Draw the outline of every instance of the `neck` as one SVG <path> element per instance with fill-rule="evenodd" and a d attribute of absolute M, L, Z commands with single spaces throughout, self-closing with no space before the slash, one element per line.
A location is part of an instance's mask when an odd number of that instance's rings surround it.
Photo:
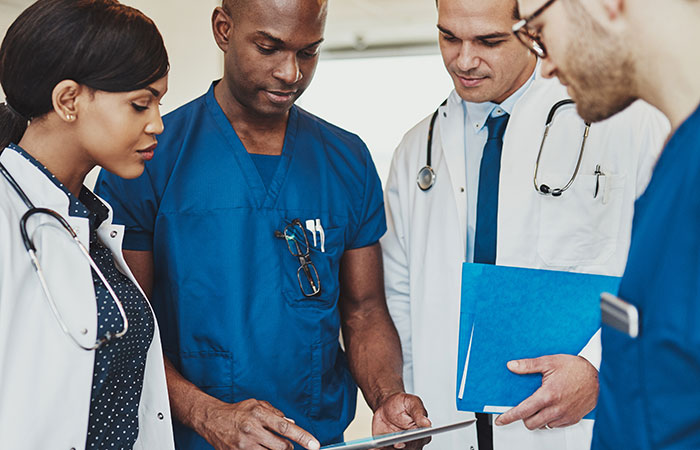
<path fill-rule="evenodd" d="M 18 145 L 42 164 L 74 195 L 78 197 L 87 173 L 95 166 L 94 162 L 87 161 L 80 154 L 76 146 L 71 132 L 60 123 L 53 123 L 59 120 L 47 117 L 35 121 L 30 124 Z"/>
<path fill-rule="evenodd" d="M 224 79 L 214 89 L 215 97 L 244 146 L 249 153 L 281 155 L 289 116 L 289 111 L 274 115 L 263 115 L 255 112 L 238 102 L 231 94 L 224 84 Z"/>
<path fill-rule="evenodd" d="M 645 26 L 635 27 L 639 30 L 646 29 L 653 23 L 654 32 L 637 32 L 636 73 L 638 80 L 638 97 L 659 108 L 668 118 L 674 131 L 696 110 L 700 101 L 700 60 L 697 56 L 696 46 L 700 39 L 700 29 L 697 25 L 700 21 L 700 7 L 695 3 L 674 0 L 662 3 L 664 10 L 668 9 L 663 20 L 651 19 L 647 16 L 639 18 Z M 658 7 L 653 7 L 654 11 L 658 12 Z"/>

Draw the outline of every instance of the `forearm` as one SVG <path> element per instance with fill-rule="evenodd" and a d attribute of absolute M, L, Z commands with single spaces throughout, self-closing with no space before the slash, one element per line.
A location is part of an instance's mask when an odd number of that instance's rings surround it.
<path fill-rule="evenodd" d="M 171 409 L 173 417 L 184 425 L 195 430 L 199 435 L 203 434 L 202 430 L 204 425 L 207 421 L 207 411 L 211 410 L 212 406 L 223 403 L 221 401 L 205 393 L 192 383 L 183 377 L 170 361 L 164 355 L 165 369 Z"/>
<path fill-rule="evenodd" d="M 399 337 L 385 305 L 379 305 L 343 322 L 343 333 L 350 369 L 368 404 L 373 411 L 377 409 L 384 399 L 395 393 L 404 391 L 402 376 L 403 365 Z"/>

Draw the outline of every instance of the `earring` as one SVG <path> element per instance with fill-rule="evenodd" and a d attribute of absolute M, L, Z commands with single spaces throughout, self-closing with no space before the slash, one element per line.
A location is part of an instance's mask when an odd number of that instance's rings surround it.
<path fill-rule="evenodd" d="M 68 121 L 73 121 L 75 118 L 75 116 L 71 114 L 67 114 L 67 116 L 66 117 Z"/>

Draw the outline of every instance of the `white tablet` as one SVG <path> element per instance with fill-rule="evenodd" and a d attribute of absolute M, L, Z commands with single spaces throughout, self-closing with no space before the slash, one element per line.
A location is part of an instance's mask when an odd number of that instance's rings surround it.
<path fill-rule="evenodd" d="M 341 449 L 344 450 L 367 450 L 389 446 L 399 443 L 408 442 L 428 437 L 433 435 L 451 431 L 468 426 L 476 422 L 476 418 L 444 425 L 425 428 L 421 428 L 393 433 L 340 443 L 322 447 L 321 450 Z"/>

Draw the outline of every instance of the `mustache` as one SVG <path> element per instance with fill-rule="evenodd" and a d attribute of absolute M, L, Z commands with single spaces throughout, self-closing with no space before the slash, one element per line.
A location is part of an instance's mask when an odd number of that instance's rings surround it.
<path fill-rule="evenodd" d="M 457 70 L 454 72 L 457 76 L 465 78 L 483 78 L 488 77 L 491 75 L 490 74 L 478 69 L 471 69 L 465 72 Z"/>

